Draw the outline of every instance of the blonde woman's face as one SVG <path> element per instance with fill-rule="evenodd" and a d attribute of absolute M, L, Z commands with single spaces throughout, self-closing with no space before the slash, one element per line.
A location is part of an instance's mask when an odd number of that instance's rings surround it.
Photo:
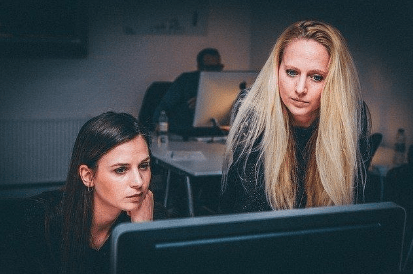
<path fill-rule="evenodd" d="M 278 72 L 278 80 L 280 96 L 282 101 L 293 117 L 294 126 L 309 127 L 316 118 L 320 107 L 321 96 L 325 83 L 325 79 L 328 73 L 329 55 L 325 47 L 319 43 L 313 40 L 297 39 L 286 46 L 282 60 Z"/>

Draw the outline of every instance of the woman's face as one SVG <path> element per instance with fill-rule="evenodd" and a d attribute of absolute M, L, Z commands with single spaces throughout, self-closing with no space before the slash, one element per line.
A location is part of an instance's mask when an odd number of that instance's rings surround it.
<path fill-rule="evenodd" d="M 98 161 L 98 166 L 93 181 L 94 189 L 94 200 L 95 212 L 98 211 L 110 214 L 111 213 L 118 214 L 121 210 L 126 211 L 130 211 L 137 208 L 142 202 L 148 190 L 151 178 L 150 160 L 149 151 L 146 141 L 142 136 L 137 136 L 132 140 L 114 147 Z"/>
<path fill-rule="evenodd" d="M 325 47 L 314 40 L 298 39 L 290 43 L 286 46 L 278 72 L 278 80 L 280 96 L 284 104 L 293 117 L 294 126 L 307 127 L 316 119 L 319 110 L 322 92 L 325 85 L 325 79 L 328 73 L 329 59 L 329 55 Z"/>

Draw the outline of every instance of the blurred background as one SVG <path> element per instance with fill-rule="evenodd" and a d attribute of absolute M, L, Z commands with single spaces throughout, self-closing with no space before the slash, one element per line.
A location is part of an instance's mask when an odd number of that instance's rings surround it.
<path fill-rule="evenodd" d="M 109 110 L 127 112 L 137 116 L 146 90 L 153 81 L 172 81 L 183 72 L 196 69 L 196 55 L 204 47 L 213 47 L 219 50 L 225 70 L 260 70 L 280 33 L 293 22 L 304 19 L 316 19 L 328 22 L 337 27 L 347 40 L 359 72 L 364 98 L 370 109 L 373 123 L 372 132 L 383 133 L 383 141 L 372 164 L 385 165 L 391 159 L 397 130 L 404 127 L 407 147 L 413 142 L 413 29 L 412 4 L 410 0 L 390 1 L 355 0 L 343 1 L 301 0 L 293 1 L 233 0 L 185 1 L 79 0 L 9 0 L 0 2 L 0 185 L 55 182 L 64 180 L 71 149 L 79 127 L 89 118 Z"/>

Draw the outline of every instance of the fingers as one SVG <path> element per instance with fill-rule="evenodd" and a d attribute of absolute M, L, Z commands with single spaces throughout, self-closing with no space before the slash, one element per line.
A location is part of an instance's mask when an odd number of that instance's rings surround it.
<path fill-rule="evenodd" d="M 154 200 L 153 194 L 149 189 L 145 197 L 140 206 L 133 210 L 128 212 L 129 216 L 130 215 L 132 223 L 133 222 L 144 222 L 153 220 L 153 216 Z"/>

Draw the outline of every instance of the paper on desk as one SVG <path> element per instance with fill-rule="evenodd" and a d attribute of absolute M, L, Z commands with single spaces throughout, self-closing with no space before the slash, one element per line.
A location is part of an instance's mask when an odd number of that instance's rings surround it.
<path fill-rule="evenodd" d="M 200 151 L 169 151 L 168 153 L 168 157 L 175 161 L 199 161 L 206 160 L 206 158 L 202 152 Z"/>

